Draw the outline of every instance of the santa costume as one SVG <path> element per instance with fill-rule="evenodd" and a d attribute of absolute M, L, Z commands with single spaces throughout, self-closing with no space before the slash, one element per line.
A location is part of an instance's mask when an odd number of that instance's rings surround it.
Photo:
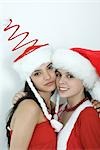
<path fill-rule="evenodd" d="M 71 116 L 63 128 L 58 135 L 57 150 L 80 150 L 84 149 L 93 150 L 99 150 L 100 148 L 100 119 L 97 112 L 96 111 L 92 106 L 92 105 L 89 99 L 85 99 L 79 104 L 73 112 Z M 59 69 L 63 69 L 70 73 L 75 77 L 78 78 L 83 81 L 84 86 L 89 93 L 91 94 L 92 98 L 100 101 L 100 51 L 94 51 L 86 49 L 80 48 L 73 48 L 71 49 L 59 49 L 55 50 L 52 60 L 53 63 L 55 68 Z M 67 105 L 67 103 L 66 103 L 60 108 L 59 115 L 64 111 L 66 111 L 65 109 Z"/>
<path fill-rule="evenodd" d="M 49 113 L 45 103 L 42 97 L 41 97 L 36 89 L 33 84 L 30 77 L 33 71 L 41 65 L 41 64 L 46 63 L 51 63 L 52 48 L 48 45 L 44 46 L 43 46 L 36 49 L 34 46 L 31 46 L 26 49 L 26 51 L 32 50 L 33 51 L 29 54 L 18 60 L 14 62 L 13 67 L 15 70 L 19 75 L 23 81 L 27 81 L 28 84 L 38 101 L 45 116 L 47 121 L 43 122 L 42 121 L 39 125 L 38 123 L 35 128 L 28 147 L 28 150 L 40 150 L 38 149 L 45 150 L 55 150 L 56 148 L 56 133 L 54 132 L 60 132 L 58 131 L 62 128 L 62 124 L 60 122 L 53 118 L 53 116 Z M 12 136 L 13 132 L 8 126 L 8 128 Z M 20 125 L 19 126 L 20 128 Z"/>

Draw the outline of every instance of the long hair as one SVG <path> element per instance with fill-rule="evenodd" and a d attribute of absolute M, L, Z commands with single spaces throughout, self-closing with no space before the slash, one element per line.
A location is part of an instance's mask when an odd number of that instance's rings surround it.
<path fill-rule="evenodd" d="M 14 103 L 14 105 L 11 109 L 9 113 L 7 118 L 6 129 L 6 133 L 8 140 L 8 147 L 10 147 L 10 136 L 11 138 L 10 131 L 8 129 L 9 126 L 10 128 L 10 125 L 13 115 L 17 108 L 21 101 L 22 102 L 24 100 L 29 99 L 33 100 L 39 105 L 40 109 L 41 107 L 37 99 L 32 91 L 29 86 L 27 82 L 25 82 L 24 92 L 27 92 L 26 96 L 23 97 L 19 99 L 16 103 L 15 105 Z"/>
<path fill-rule="evenodd" d="M 86 98 L 87 96 L 90 101 L 92 100 L 92 97 L 88 91 L 84 88 L 84 93 Z"/>

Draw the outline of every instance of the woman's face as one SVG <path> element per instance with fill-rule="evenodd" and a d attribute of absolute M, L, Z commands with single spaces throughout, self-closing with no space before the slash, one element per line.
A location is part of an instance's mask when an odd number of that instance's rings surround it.
<path fill-rule="evenodd" d="M 55 70 L 52 66 L 52 63 L 45 63 L 43 64 L 32 73 L 31 78 L 34 84 L 39 91 L 44 92 L 53 92 L 51 91 L 55 90 L 56 86 L 55 80 L 56 82 Z"/>
<path fill-rule="evenodd" d="M 59 68 L 56 72 L 56 83 L 58 91 L 61 97 L 65 98 L 69 98 L 83 93 L 84 89 L 84 88 L 83 84 L 81 80 L 76 78 L 71 74 L 70 73 L 65 71 L 66 70 L 60 69 Z"/>

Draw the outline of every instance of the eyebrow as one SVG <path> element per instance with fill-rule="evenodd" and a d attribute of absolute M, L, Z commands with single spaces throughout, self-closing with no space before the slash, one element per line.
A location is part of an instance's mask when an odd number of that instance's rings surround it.
<path fill-rule="evenodd" d="M 39 70 L 34 70 L 34 73 L 37 72 L 41 71 Z"/>
<path fill-rule="evenodd" d="M 65 72 L 65 74 L 67 74 L 70 75 L 68 74 L 72 75 L 70 72 Z M 56 68 L 56 72 L 57 72 L 61 73 L 58 68 L 57 70 Z"/>
<path fill-rule="evenodd" d="M 47 67 L 48 67 L 53 64 L 51 63 L 49 63 Z"/>
<path fill-rule="evenodd" d="M 34 70 L 34 72 L 38 72 L 42 70 L 37 69 L 39 70 Z M 50 63 L 46 66 L 48 67 L 53 64 L 51 63 Z"/>

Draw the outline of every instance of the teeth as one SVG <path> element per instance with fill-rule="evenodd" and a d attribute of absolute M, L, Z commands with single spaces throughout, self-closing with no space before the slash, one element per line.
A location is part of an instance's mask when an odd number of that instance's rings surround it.
<path fill-rule="evenodd" d="M 58 88 L 63 91 L 66 91 L 70 88 L 65 89 L 67 88 Z"/>

